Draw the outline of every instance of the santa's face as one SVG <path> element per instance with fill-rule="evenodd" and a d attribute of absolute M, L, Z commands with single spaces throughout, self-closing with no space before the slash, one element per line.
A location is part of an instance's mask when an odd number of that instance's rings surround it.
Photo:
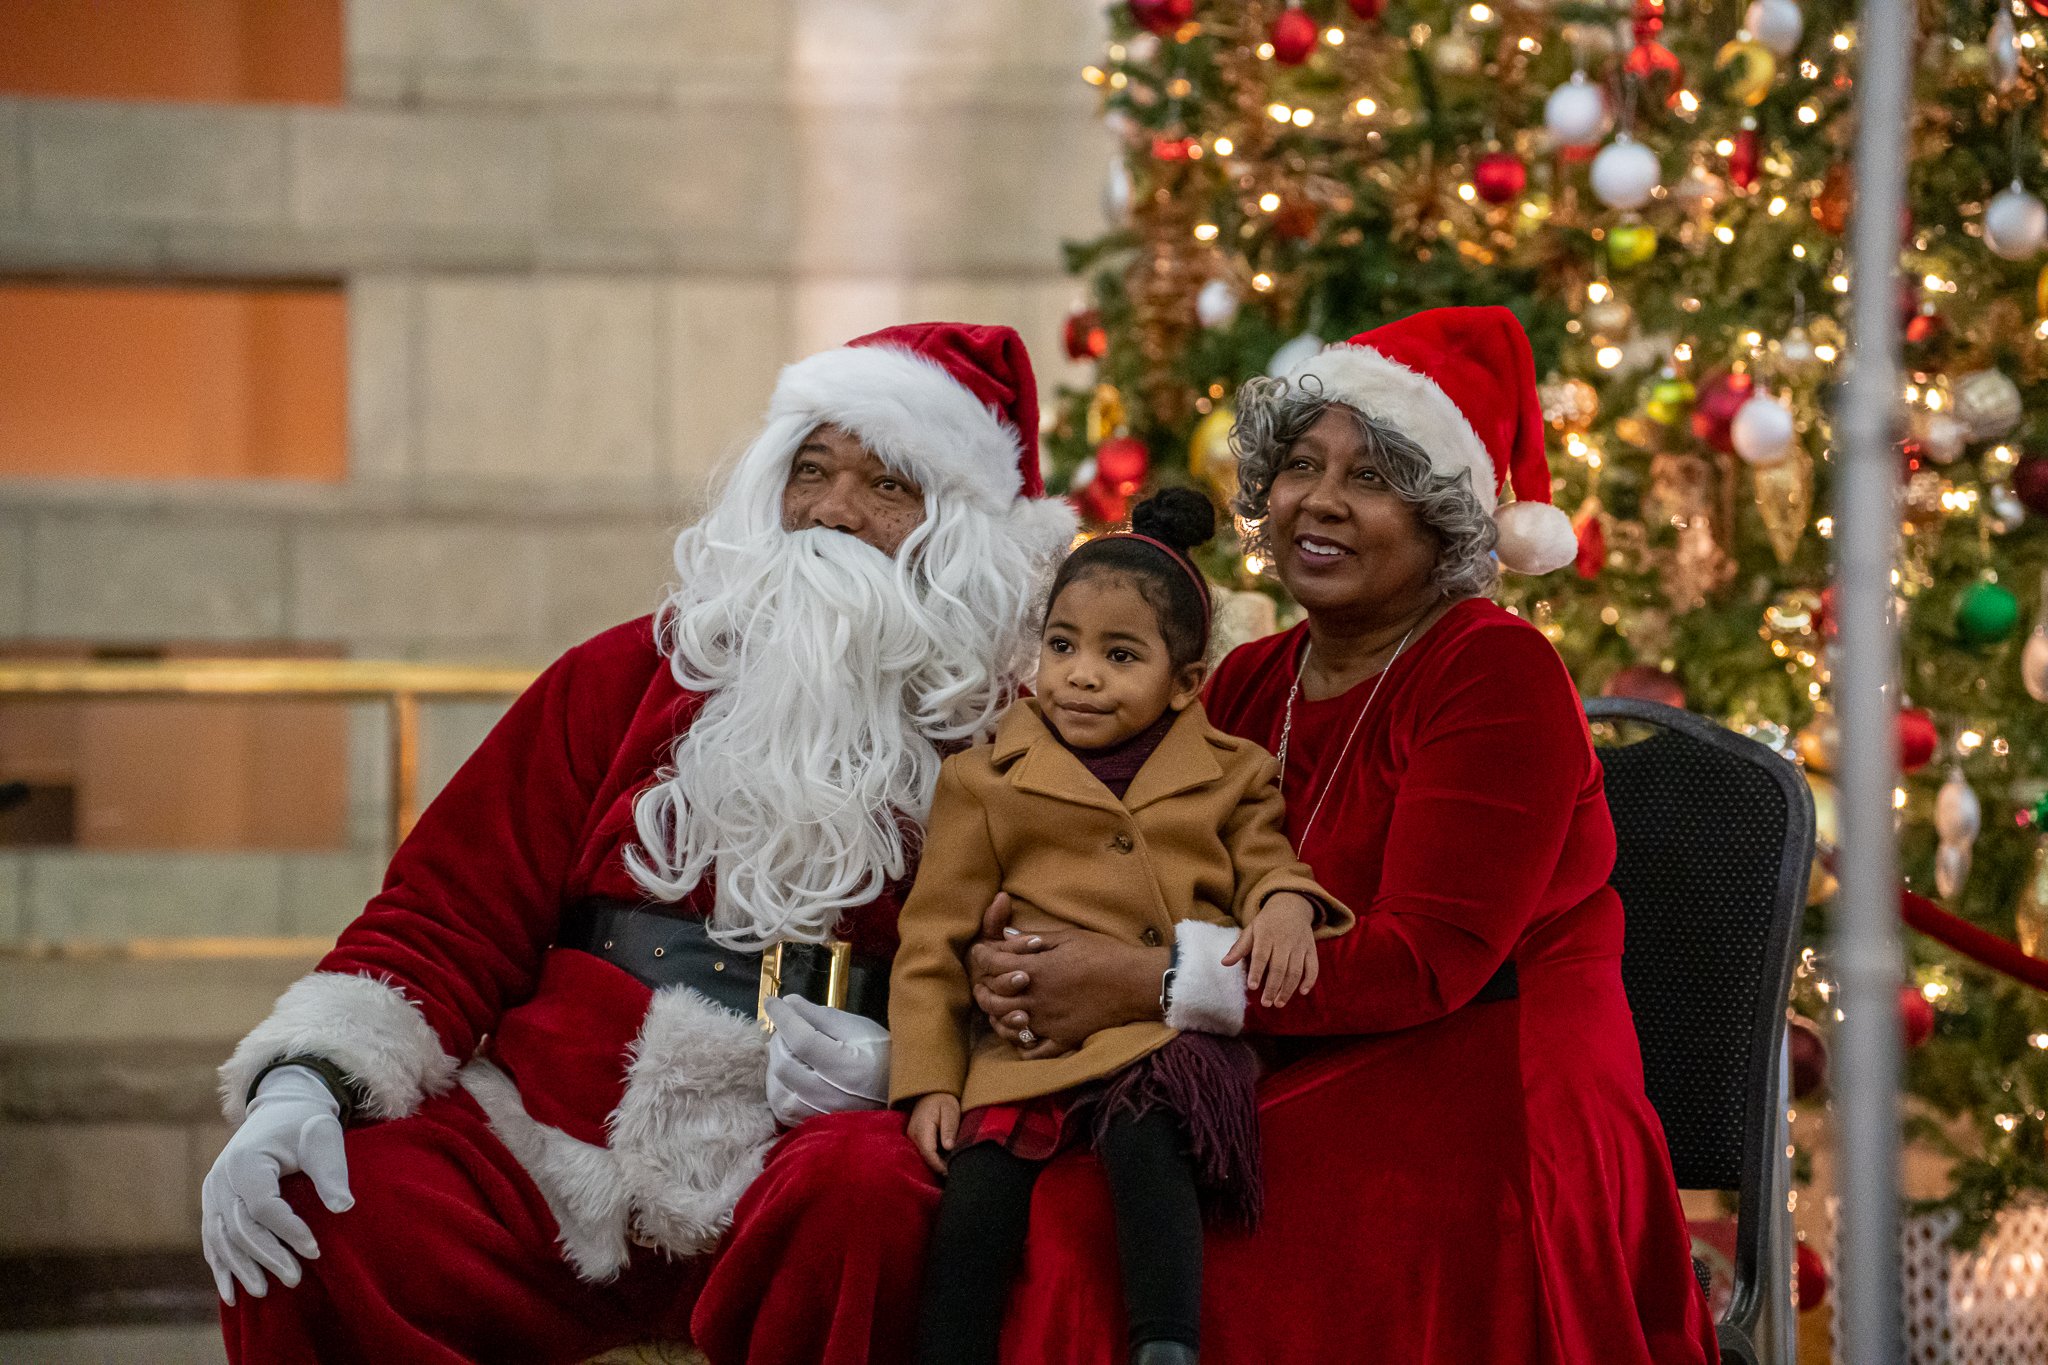
<path fill-rule="evenodd" d="M 892 558 L 909 535 L 925 518 L 924 491 L 907 477 L 889 468 L 854 435 L 829 422 L 814 429 L 800 444 L 793 457 L 782 497 L 782 529 L 791 532 L 815 528 L 831 529 L 852 535 Z"/>

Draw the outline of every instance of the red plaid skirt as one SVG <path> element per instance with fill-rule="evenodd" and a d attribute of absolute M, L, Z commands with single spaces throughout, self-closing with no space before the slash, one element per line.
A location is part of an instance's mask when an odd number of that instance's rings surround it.
<path fill-rule="evenodd" d="M 1018 1103 L 986 1106 L 968 1110 L 962 1117 L 954 1147 L 955 1153 L 978 1143 L 994 1143 L 1021 1159 L 1037 1162 L 1049 1161 L 1054 1155 L 1083 1136 L 1082 1125 L 1069 1123 L 1073 1108 L 1071 1094 L 1063 1092 Z"/>

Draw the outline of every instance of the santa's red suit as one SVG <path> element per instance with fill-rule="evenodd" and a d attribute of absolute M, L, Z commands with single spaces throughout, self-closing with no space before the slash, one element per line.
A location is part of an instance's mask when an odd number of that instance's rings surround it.
<path fill-rule="evenodd" d="M 221 1071 L 227 1114 L 238 1122 L 264 1069 L 287 1057 L 311 1056 L 339 1070 L 360 1102 L 345 1144 L 354 1207 L 331 1213 L 298 1176 L 283 1191 L 320 1246 L 298 1286 L 242 1295 L 222 1313 L 230 1358 L 248 1361 L 568 1361 L 640 1336 L 690 1337 L 722 1365 L 892 1360 L 915 1301 L 931 1186 L 893 1113 L 854 1114 L 807 1126 L 778 1147 L 764 1089 L 765 1037 L 756 1021 L 681 985 L 655 990 L 596 954 L 556 946 L 568 908 L 594 899 L 707 918 L 743 940 L 757 921 L 846 937 L 857 954 L 887 957 L 915 841 L 896 832 L 923 816 L 938 742 L 965 738 L 1012 694 L 1028 645 L 1033 579 L 1072 534 L 1072 514 L 1043 498 L 1035 461 L 1035 395 L 1021 344 L 1008 329 L 933 324 L 892 330 L 790 366 L 780 378 L 764 432 L 741 460 L 712 514 L 677 544 L 682 587 L 662 615 L 613 629 L 563 655 L 517 702 L 437 798 L 395 856 L 384 887 L 312 974 L 292 986 Z M 694 642 L 690 580 L 782 535 L 780 496 L 800 441 L 832 422 L 924 488 L 927 517 L 875 581 L 913 601 L 894 641 L 825 640 L 827 653 L 887 647 L 901 682 L 860 732 L 862 755 L 905 709 L 918 714 L 896 763 L 912 788 L 893 809 L 855 817 L 822 915 L 795 888 L 731 882 L 725 858 L 677 900 L 649 895 L 649 884 L 679 880 L 694 818 L 721 829 L 739 819 L 677 774 L 708 771 L 693 732 L 740 724 L 716 688 L 685 687 L 723 657 L 745 678 L 744 627 L 717 627 Z M 963 676 L 926 662 L 916 631 L 932 632 L 930 655 L 976 655 Z M 766 858 L 787 855 L 786 831 L 765 829 Z M 821 529 L 827 561 L 852 539 Z M 745 622 L 751 604 L 739 600 L 718 620 Z M 734 1221 L 733 1205 L 752 1182 L 747 1212 Z M 650 814 L 648 795 L 679 790 Z"/>

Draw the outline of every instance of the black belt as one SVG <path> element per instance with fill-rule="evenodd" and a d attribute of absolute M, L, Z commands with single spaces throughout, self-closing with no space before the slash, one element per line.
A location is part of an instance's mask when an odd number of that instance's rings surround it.
<path fill-rule="evenodd" d="M 563 914 L 555 947 L 588 953 L 613 964 L 654 990 L 683 985 L 738 1013 L 754 1017 L 765 994 L 798 995 L 886 1023 L 890 965 L 886 959 L 853 955 L 846 945 L 784 943 L 761 953 L 737 952 L 712 942 L 705 918 L 678 915 L 624 902 L 592 900 L 576 903 Z M 831 999 L 835 959 L 844 959 L 844 1000 Z"/>

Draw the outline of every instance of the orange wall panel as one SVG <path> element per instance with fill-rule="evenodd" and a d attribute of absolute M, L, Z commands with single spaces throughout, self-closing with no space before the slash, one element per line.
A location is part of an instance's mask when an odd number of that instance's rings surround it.
<path fill-rule="evenodd" d="M 343 0 L 0 0 L 0 92 L 73 98 L 221 102 L 340 103 L 345 91 Z"/>
<path fill-rule="evenodd" d="M 249 477 L 336 483 L 346 477 L 346 304 L 339 287 L 256 289 L 205 287 L 110 287 L 21 284 L 0 287 L 0 478 L 228 479 Z"/>

